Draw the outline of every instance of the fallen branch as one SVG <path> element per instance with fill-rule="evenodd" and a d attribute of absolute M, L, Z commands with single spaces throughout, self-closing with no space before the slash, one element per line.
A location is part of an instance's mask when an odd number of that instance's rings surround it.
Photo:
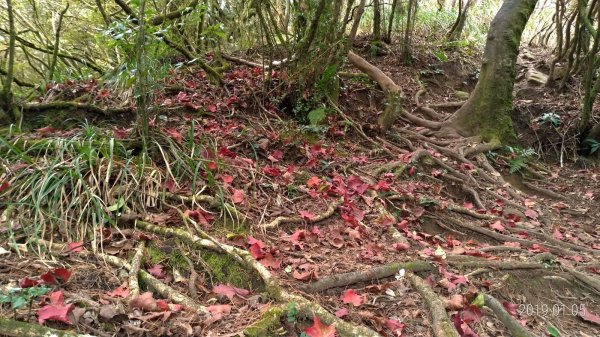
<path fill-rule="evenodd" d="M 280 225 L 285 223 L 290 224 L 294 224 L 306 222 L 309 223 L 316 223 L 324 220 L 332 216 L 339 207 L 343 202 L 343 198 L 340 198 L 329 205 L 326 211 L 310 219 L 305 219 L 301 217 L 285 217 L 281 216 L 276 218 L 272 221 L 268 223 L 262 225 L 262 227 L 267 228 L 274 228 Z"/>
<path fill-rule="evenodd" d="M 129 272 L 129 276 L 128 283 L 130 291 L 129 298 L 132 299 L 136 297 L 140 294 L 140 289 L 138 280 L 138 276 L 145 248 L 145 241 L 141 240 L 138 244 L 136 251 L 131 263 L 131 268 Z"/>
<path fill-rule="evenodd" d="M 499 320 L 505 325 L 510 332 L 513 337 L 536 337 L 528 331 L 516 320 L 506 311 L 501 303 L 496 299 L 492 296 L 488 294 L 483 294 L 485 302 L 485 305 L 491 309 Z"/>
<path fill-rule="evenodd" d="M 403 263 L 397 262 L 375 267 L 371 269 L 351 272 L 331 275 L 314 282 L 300 286 L 299 289 L 307 293 L 316 293 L 328 289 L 338 287 L 342 287 L 361 282 L 371 281 L 385 278 L 393 276 L 403 269 L 407 271 L 418 272 L 433 270 L 434 266 L 428 262 L 424 261 L 413 261 Z"/>
<path fill-rule="evenodd" d="M 458 337 L 460 336 L 453 324 L 448 317 L 443 303 L 435 293 L 420 277 L 409 272 L 406 275 L 412 285 L 420 294 L 423 298 L 427 306 L 432 317 L 432 327 L 435 337 Z"/>

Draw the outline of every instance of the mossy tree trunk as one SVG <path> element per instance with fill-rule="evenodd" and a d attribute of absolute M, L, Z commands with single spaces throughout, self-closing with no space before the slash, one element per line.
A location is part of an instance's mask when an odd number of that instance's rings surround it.
<path fill-rule="evenodd" d="M 466 2 L 463 6 L 463 1 L 459 0 L 459 10 L 457 18 L 448 34 L 447 39 L 449 41 L 455 41 L 460 39 L 464 28 L 470 7 L 474 4 L 474 0 L 466 0 Z"/>
<path fill-rule="evenodd" d="M 15 122 L 18 118 L 16 110 L 13 105 L 13 99 L 12 86 L 14 70 L 15 50 L 15 45 L 16 33 L 15 29 L 13 8 L 11 0 L 6 0 L 6 5 L 8 17 L 9 35 L 9 39 L 7 68 L 2 90 L 0 93 L 0 124 Z"/>
<path fill-rule="evenodd" d="M 378 46 L 381 40 L 381 1 L 379 0 L 373 0 L 373 32 L 372 43 L 375 48 Z"/>
<path fill-rule="evenodd" d="M 468 100 L 454 115 L 446 125 L 455 130 L 462 136 L 471 136 L 480 135 L 485 141 L 494 141 L 509 142 L 515 138 L 512 122 L 509 114 L 513 107 L 513 91 L 516 72 L 516 63 L 521 37 L 526 24 L 536 5 L 537 0 L 506 0 L 503 4 L 490 25 L 479 80 L 474 90 Z"/>

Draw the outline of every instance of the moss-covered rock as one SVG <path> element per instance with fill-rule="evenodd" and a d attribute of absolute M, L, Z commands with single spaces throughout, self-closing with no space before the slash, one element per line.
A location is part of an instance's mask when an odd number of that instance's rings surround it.
<path fill-rule="evenodd" d="M 256 292 L 262 291 L 264 287 L 259 278 L 246 268 L 242 266 L 230 256 L 210 251 L 204 251 L 200 254 L 208 273 L 212 278 L 212 284 L 230 284 L 237 287 L 247 289 L 251 289 Z"/>

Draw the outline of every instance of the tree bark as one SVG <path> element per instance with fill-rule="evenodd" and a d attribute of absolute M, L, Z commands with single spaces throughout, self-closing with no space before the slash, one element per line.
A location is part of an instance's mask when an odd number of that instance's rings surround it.
<path fill-rule="evenodd" d="M 449 32 L 447 40 L 450 41 L 455 41 L 460 39 L 465 25 L 468 14 L 470 8 L 474 2 L 474 0 L 468 0 L 463 7 L 462 5 L 462 1 L 459 2 L 459 11 L 458 16 L 453 26 Z"/>
<path fill-rule="evenodd" d="M 490 25 L 479 80 L 474 90 L 466 103 L 453 115 L 444 128 L 447 131 L 455 131 L 462 136 L 469 136 L 480 135 L 485 141 L 494 141 L 509 142 L 515 138 L 512 122 L 509 114 L 513 107 L 513 91 L 516 72 L 516 63 L 522 33 L 528 20 L 536 5 L 537 0 L 506 0 L 503 4 Z"/>
<path fill-rule="evenodd" d="M 63 19 L 65 15 L 69 8 L 69 4 L 68 2 L 65 8 L 59 15 L 58 22 L 56 27 L 55 38 L 50 66 L 49 69 L 48 80 L 49 82 L 53 81 L 54 74 L 58 58 L 60 42 L 60 34 L 62 26 Z"/>
<path fill-rule="evenodd" d="M 3 88 L 0 94 L 0 124 L 3 124 L 5 118 L 1 115 L 6 114 L 10 122 L 14 122 L 17 118 L 15 109 L 13 109 L 13 101 L 12 86 L 14 70 L 15 50 L 15 39 L 16 35 L 13 9 L 11 0 L 6 0 L 7 12 L 8 16 L 9 34 L 8 59 L 5 80 L 3 84 Z"/>

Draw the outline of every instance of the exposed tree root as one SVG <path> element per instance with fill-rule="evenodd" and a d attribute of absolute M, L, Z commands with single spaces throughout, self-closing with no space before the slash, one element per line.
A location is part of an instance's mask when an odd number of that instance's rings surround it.
<path fill-rule="evenodd" d="M 223 201 L 217 197 L 206 195 L 199 194 L 192 196 L 186 196 L 171 194 L 172 193 L 161 192 L 159 195 L 164 198 L 176 201 L 193 205 L 200 203 L 206 203 L 211 207 L 217 209 L 221 209 L 233 218 L 238 221 L 245 221 L 245 216 L 240 213 L 235 206 Z"/>
<path fill-rule="evenodd" d="M 485 305 L 491 309 L 499 320 L 505 325 L 510 332 L 513 337 L 536 337 L 527 330 L 505 310 L 502 304 L 496 299 L 492 296 L 488 294 L 484 294 Z"/>
<path fill-rule="evenodd" d="M 450 264 L 454 266 L 466 268 L 484 268 L 498 270 L 520 270 L 543 269 L 544 265 L 540 263 L 534 262 L 506 261 L 488 260 L 465 255 L 448 255 L 446 261 Z"/>
<path fill-rule="evenodd" d="M 600 251 L 587 247 L 578 245 L 568 242 L 558 240 L 549 235 L 542 233 L 518 225 L 514 227 L 508 227 L 509 231 L 516 233 L 524 232 L 541 240 L 551 243 L 555 246 L 570 250 L 587 252 L 596 255 L 600 255 Z"/>
<path fill-rule="evenodd" d="M 262 227 L 267 228 L 273 228 L 277 227 L 282 224 L 294 224 L 306 222 L 309 223 L 316 223 L 324 220 L 332 216 L 343 202 L 343 198 L 339 198 L 330 204 L 325 212 L 317 215 L 311 219 L 305 219 L 301 217 L 285 217 L 281 216 L 276 218 L 270 222 L 262 225 Z"/>
<path fill-rule="evenodd" d="M 530 247 L 535 244 L 539 244 L 543 246 L 553 253 L 558 255 L 565 256 L 572 256 L 576 254 L 573 252 L 563 248 L 558 247 L 543 243 L 538 243 L 523 239 L 499 233 L 489 230 L 485 228 L 467 224 L 457 220 L 450 217 L 447 217 L 443 219 L 450 222 L 454 225 L 485 235 L 489 237 L 497 240 L 500 242 L 518 242 L 525 246 Z"/>
<path fill-rule="evenodd" d="M 192 246 L 199 248 L 203 248 L 215 250 L 228 255 L 249 269 L 255 272 L 261 278 L 270 297 L 275 300 L 281 302 L 294 302 L 299 306 L 299 311 L 304 312 L 307 316 L 312 317 L 310 314 L 317 315 L 321 321 L 328 325 L 335 324 L 337 332 L 344 337 L 379 337 L 380 335 L 369 328 L 348 323 L 332 314 L 318 304 L 310 301 L 301 296 L 296 295 L 289 293 L 279 285 L 276 279 L 272 278 L 270 273 L 265 267 L 252 257 L 249 252 L 217 241 L 204 232 L 199 233 L 203 237 L 198 237 L 185 231 L 175 228 L 166 228 L 142 221 L 137 221 L 136 226 L 155 234 L 170 237 L 176 237 Z"/>
<path fill-rule="evenodd" d="M 563 265 L 562 264 L 562 269 L 563 269 L 572 275 L 578 280 L 594 290 L 596 293 L 600 295 L 600 281 L 596 278 L 594 278 L 574 269 L 574 268 Z"/>
<path fill-rule="evenodd" d="M 435 337 L 460 337 L 453 324 L 448 317 L 443 303 L 433 290 L 418 276 L 410 272 L 406 274 L 412 285 L 421 295 L 426 303 L 432 318 L 432 327 Z"/>
<path fill-rule="evenodd" d="M 136 251 L 131 263 L 131 267 L 129 271 L 129 276 L 128 283 L 130 291 L 129 298 L 133 298 L 137 297 L 140 293 L 140 289 L 138 280 L 138 276 L 140 269 L 145 248 L 145 241 L 141 240 L 138 244 Z"/>
<path fill-rule="evenodd" d="M 331 275 L 320 279 L 317 281 L 299 287 L 300 290 L 309 293 L 316 293 L 328 289 L 338 287 L 342 287 L 361 282 L 371 281 L 385 278 L 393 276 L 403 269 L 407 271 L 417 272 L 433 270 L 434 266 L 428 262 L 424 261 L 414 261 L 403 263 L 397 262 L 375 267 L 371 269 L 338 274 Z"/>
<path fill-rule="evenodd" d="M 33 103 L 23 104 L 22 109 L 26 112 L 35 112 L 51 110 L 68 109 L 78 109 L 106 116 L 113 116 L 118 114 L 129 113 L 132 111 L 131 107 L 113 108 L 102 108 L 98 106 L 90 104 L 76 102 L 66 101 L 53 101 L 55 102 L 43 103 Z"/>
<path fill-rule="evenodd" d="M 386 106 L 378 121 L 380 127 L 385 130 L 389 129 L 399 117 L 405 113 L 402 107 L 402 103 L 404 96 L 400 87 L 389 77 L 382 71 L 351 51 L 348 51 L 348 61 L 360 70 L 365 73 L 381 87 L 385 94 L 386 98 Z"/>
<path fill-rule="evenodd" d="M 436 120 L 440 120 L 444 117 L 443 116 L 427 105 L 424 105 L 420 103 L 420 96 L 426 92 L 426 90 L 422 89 L 420 90 L 419 90 L 415 96 L 415 103 L 418 109 L 420 110 L 427 115 L 430 119 Z"/>
<path fill-rule="evenodd" d="M 140 268 L 138 276 L 144 283 L 164 297 L 175 303 L 179 303 L 201 315 L 207 314 L 208 310 L 204 307 L 189 297 L 166 285 L 144 270 Z M 99 253 L 94 253 L 99 259 L 104 260 L 115 266 L 131 271 L 132 267 L 129 263 L 115 256 Z"/>
<path fill-rule="evenodd" d="M 43 336 L 54 337 L 94 337 L 88 334 L 80 334 L 70 331 L 58 330 L 35 323 L 31 323 L 9 319 L 8 318 L 0 317 L 0 334 L 11 337 L 39 337 Z"/>

